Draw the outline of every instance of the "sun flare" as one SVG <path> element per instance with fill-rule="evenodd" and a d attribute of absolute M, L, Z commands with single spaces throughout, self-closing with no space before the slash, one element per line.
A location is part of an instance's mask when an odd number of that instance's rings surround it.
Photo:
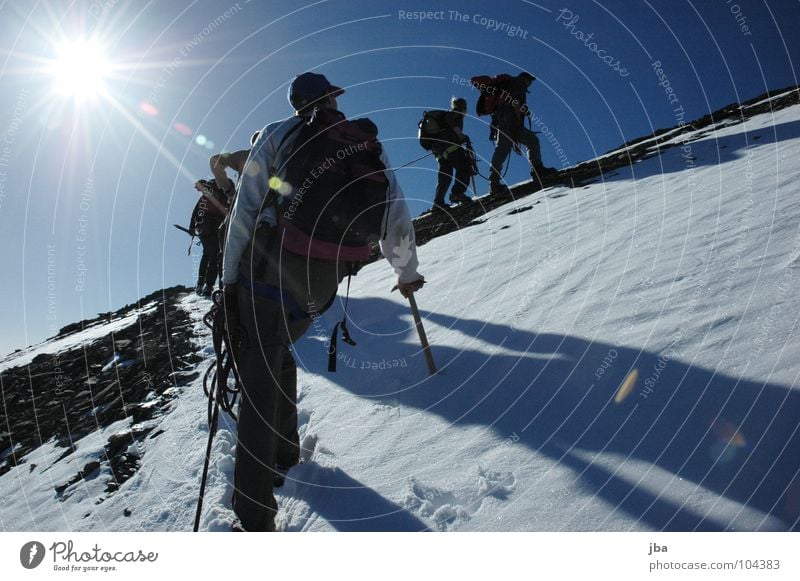
<path fill-rule="evenodd" d="M 95 97 L 104 94 L 106 90 L 105 82 L 110 69 L 109 64 L 104 55 L 104 50 L 97 42 L 81 40 L 65 43 L 58 48 L 56 58 L 52 63 L 50 71 L 55 80 L 55 90 L 60 94 L 82 99 Z"/>

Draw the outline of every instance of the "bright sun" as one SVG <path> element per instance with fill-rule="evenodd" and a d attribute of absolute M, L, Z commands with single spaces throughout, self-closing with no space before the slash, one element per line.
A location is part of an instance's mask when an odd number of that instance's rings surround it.
<path fill-rule="evenodd" d="M 91 41 L 73 41 L 61 45 L 57 50 L 57 58 L 53 61 L 50 71 L 54 78 L 57 92 L 81 99 L 95 97 L 106 93 L 105 81 L 110 69 L 108 61 L 104 58 L 103 49 L 98 43 Z"/>

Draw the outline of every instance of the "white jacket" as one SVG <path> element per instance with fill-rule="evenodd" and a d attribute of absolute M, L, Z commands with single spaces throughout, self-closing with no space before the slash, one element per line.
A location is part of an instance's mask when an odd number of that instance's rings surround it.
<path fill-rule="evenodd" d="M 301 117 L 294 117 L 265 126 L 251 151 L 242 174 L 236 199 L 231 211 L 223 261 L 223 284 L 231 284 L 238 281 L 240 260 L 258 225 L 264 221 L 274 226 L 278 222 L 272 206 L 261 209 L 262 202 L 270 188 L 268 183 L 271 178 L 285 179 L 285 171 L 279 171 L 284 165 L 286 154 L 291 152 L 294 141 L 301 131 L 297 125 L 306 121 Z M 385 173 L 389 183 L 388 194 L 389 198 L 388 217 L 384 222 L 387 230 L 381 234 L 380 247 L 383 255 L 390 263 L 402 283 L 410 283 L 422 278 L 417 272 L 418 262 L 413 225 L 404 196 L 384 150 L 380 157 L 387 169 Z M 294 191 L 287 195 L 289 202 L 293 197 Z M 270 175 L 270 171 L 278 171 L 276 176 Z M 295 129 L 284 142 L 284 138 Z"/>

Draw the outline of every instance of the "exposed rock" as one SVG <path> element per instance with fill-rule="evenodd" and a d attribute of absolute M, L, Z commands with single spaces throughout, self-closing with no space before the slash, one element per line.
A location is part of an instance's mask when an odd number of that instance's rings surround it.
<path fill-rule="evenodd" d="M 95 474 L 104 465 L 111 469 L 106 491 L 112 493 L 141 466 L 141 442 L 153 432 L 153 419 L 162 413 L 166 403 L 177 395 L 180 386 L 194 379 L 194 370 L 200 359 L 192 342 L 192 320 L 176 303 L 190 289 L 175 287 L 154 293 L 113 313 L 109 313 L 62 328 L 58 336 L 63 337 L 87 327 L 129 316 L 137 309 L 155 304 L 156 308 L 141 314 L 136 323 L 92 342 L 61 353 L 37 355 L 30 364 L 5 370 L 0 373 L 4 395 L 3 417 L 0 422 L 5 428 L 0 434 L 0 451 L 5 451 L 0 463 L 0 476 L 11 469 L 27 454 L 45 442 L 51 441 L 64 448 L 61 459 L 75 452 L 73 443 L 102 427 L 127 418 L 131 429 L 112 435 L 97 458 L 89 462 L 71 478 L 54 487 L 60 498 L 71 485 Z M 180 372 L 181 384 L 176 383 L 176 372 Z"/>

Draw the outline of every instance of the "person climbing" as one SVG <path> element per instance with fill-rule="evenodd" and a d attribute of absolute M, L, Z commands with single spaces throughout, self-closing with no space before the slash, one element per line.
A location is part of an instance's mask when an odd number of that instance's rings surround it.
<path fill-rule="evenodd" d="M 380 248 L 398 276 L 398 288 L 406 298 L 423 286 L 424 278 L 419 274 L 414 231 L 406 201 L 377 138 L 377 128 L 368 120 L 349 121 L 338 111 L 337 98 L 345 92 L 320 74 L 304 73 L 293 79 L 287 97 L 295 112 L 293 117 L 265 126 L 248 157 L 231 214 L 223 263 L 224 305 L 241 386 L 234 482 L 233 507 L 239 521 L 235 528 L 247 531 L 274 531 L 277 504 L 272 491 L 277 477 L 299 462 L 296 399 L 296 365 L 289 347 L 309 329 L 313 319 L 334 300 L 338 285 L 350 271 L 349 257 L 356 261 L 366 255 L 334 241 L 316 238 L 323 232 L 354 221 L 342 213 L 334 220 L 324 210 L 347 198 L 342 184 L 356 184 L 382 196 L 377 223 Z M 312 222 L 312 230 L 300 228 L 305 218 Z M 360 177 L 351 176 L 360 167 Z M 358 214 L 368 211 L 359 205 Z"/>
<path fill-rule="evenodd" d="M 535 79 L 531 73 L 523 72 L 515 77 L 508 75 L 500 75 L 494 79 L 503 78 L 503 83 L 495 82 L 493 96 L 496 104 L 492 113 L 492 133 L 490 138 L 496 143 L 491 161 L 490 184 L 490 193 L 497 194 L 509 191 L 507 186 L 502 182 L 502 169 L 512 149 L 520 153 L 520 144 L 526 147 L 532 180 L 541 184 L 541 178 L 556 171 L 554 168 L 544 166 L 541 159 L 540 143 L 535 133 L 525 126 L 525 119 L 530 116 L 530 110 L 527 105 L 526 99 L 530 86 Z"/>
<path fill-rule="evenodd" d="M 189 229 L 190 233 L 199 237 L 202 245 L 202 255 L 198 271 L 196 291 L 200 296 L 210 297 L 219 275 L 220 245 L 220 227 L 227 214 L 228 200 L 214 180 L 200 180 L 195 183 L 195 187 L 201 194 L 192 212 Z"/>
<path fill-rule="evenodd" d="M 469 181 L 473 174 L 473 166 L 467 152 L 462 145 L 469 142 L 469 138 L 463 132 L 464 116 L 467 110 L 467 103 L 465 99 L 453 97 L 451 101 L 451 109 L 442 116 L 444 131 L 437 136 L 441 145 L 433 150 L 439 166 L 438 180 L 435 194 L 433 210 L 437 212 L 448 207 L 445 201 L 445 195 L 453 179 L 453 173 L 455 169 L 455 180 L 450 195 L 451 204 L 459 203 L 466 204 L 472 203 L 472 199 L 465 194 L 468 188 Z"/>
<path fill-rule="evenodd" d="M 227 176 L 226 170 L 231 169 L 237 173 L 237 179 L 241 177 L 245 163 L 250 153 L 250 149 L 243 149 L 230 153 L 224 152 L 213 155 L 209 160 L 211 172 L 217 184 L 232 204 L 235 193 L 235 182 Z M 260 134 L 260 130 L 251 135 L 250 144 L 252 147 Z"/>

